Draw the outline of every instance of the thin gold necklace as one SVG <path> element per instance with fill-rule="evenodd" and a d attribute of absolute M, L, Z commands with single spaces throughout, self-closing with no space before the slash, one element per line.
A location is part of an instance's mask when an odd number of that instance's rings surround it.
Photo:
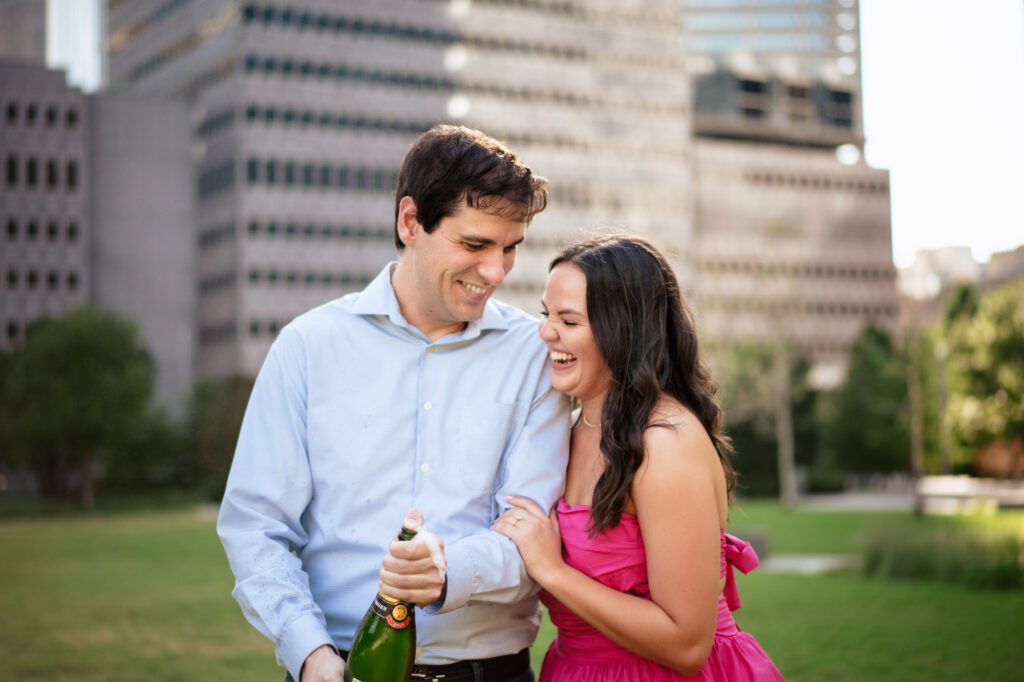
<path fill-rule="evenodd" d="M 585 413 L 581 408 L 581 417 L 583 422 L 585 426 L 595 428 L 601 426 L 601 423 L 596 423 L 598 424 L 590 423 L 586 418 Z"/>

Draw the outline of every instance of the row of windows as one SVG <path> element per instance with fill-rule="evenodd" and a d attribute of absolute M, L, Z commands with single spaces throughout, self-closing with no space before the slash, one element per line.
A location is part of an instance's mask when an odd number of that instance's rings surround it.
<path fill-rule="evenodd" d="M 393 227 L 374 227 L 363 225 L 316 225 L 312 223 L 299 224 L 292 221 L 279 222 L 274 220 L 265 221 L 252 220 L 248 224 L 248 234 L 252 236 L 281 237 L 289 240 L 295 238 L 327 240 L 393 242 Z M 234 241 L 236 234 L 234 222 L 201 229 L 198 241 L 201 250 L 210 249 L 222 244 Z"/>
<path fill-rule="evenodd" d="M 53 292 L 58 290 L 63 282 L 65 289 L 70 292 L 77 291 L 79 284 L 79 274 L 75 271 L 62 272 L 52 269 L 44 273 L 34 268 L 28 268 L 22 271 L 13 267 L 7 270 L 4 280 L 7 289 L 11 291 L 18 291 L 23 287 L 29 291 L 34 291 L 45 285 L 47 290 Z"/>
<path fill-rule="evenodd" d="M 327 164 L 301 163 L 292 161 L 266 160 L 251 158 L 247 160 L 247 180 L 250 185 L 263 184 L 269 186 L 324 188 L 354 189 L 377 192 L 392 192 L 397 184 L 398 171 L 394 169 L 343 166 L 334 167 Z M 549 192 L 551 203 L 563 206 L 584 208 L 593 205 L 592 188 L 584 184 L 571 185 L 560 183 L 550 187 Z M 606 202 L 610 197 L 604 196 Z"/>
<path fill-rule="evenodd" d="M 342 64 L 322 63 L 316 64 L 308 60 L 297 62 L 292 59 L 250 54 L 245 57 L 244 66 L 247 73 L 260 71 L 268 75 L 280 75 L 286 78 L 296 74 L 302 77 L 315 77 L 321 79 L 334 79 L 418 89 L 451 92 L 457 89 L 470 93 L 495 95 L 506 100 L 545 101 L 572 106 L 594 107 L 604 105 L 656 112 L 684 114 L 682 106 L 659 106 L 636 100 L 611 102 L 595 96 L 558 90 L 543 92 L 523 88 L 503 87 L 490 81 L 471 82 L 440 76 L 373 69 L 367 67 Z"/>
<path fill-rule="evenodd" d="M 202 201 L 212 196 L 234 187 L 235 181 L 235 166 L 233 158 L 200 172 L 198 179 L 198 195 Z"/>
<path fill-rule="evenodd" d="M 201 345 L 207 346 L 233 340 L 237 338 L 237 329 L 234 321 L 226 321 L 215 324 L 201 325 L 199 332 L 199 340 Z"/>
<path fill-rule="evenodd" d="M 255 338 L 265 335 L 272 337 L 276 336 L 280 329 L 287 324 L 287 321 L 273 320 L 266 320 L 264 321 L 254 320 L 249 321 L 249 333 L 250 337 Z"/>
<path fill-rule="evenodd" d="M 46 239 L 51 243 L 56 243 L 63 233 L 68 243 L 76 243 L 79 236 L 79 228 L 76 221 L 70 221 L 63 227 L 55 220 L 47 220 L 44 228 L 39 220 L 32 218 L 22 221 L 17 218 L 11 217 L 6 220 L 5 233 L 7 242 L 15 242 L 24 237 L 28 242 L 33 242 L 39 238 L 45 233 Z"/>
<path fill-rule="evenodd" d="M 4 182 L 7 188 L 12 189 L 23 187 L 29 190 L 33 190 L 45 185 L 46 190 L 53 191 L 59 190 L 62 183 L 62 175 L 64 188 L 71 192 L 76 191 L 78 184 L 78 161 L 70 160 L 63 164 L 63 173 L 60 162 L 56 159 L 51 158 L 44 161 L 33 156 L 20 159 L 17 154 L 8 154 L 4 164 L 5 174 Z"/>
<path fill-rule="evenodd" d="M 374 227 L 363 225 L 328 225 L 318 226 L 311 223 L 300 225 L 294 222 L 286 222 L 282 223 L 272 220 L 265 222 L 253 220 L 248 223 L 248 231 L 250 235 L 282 236 L 288 239 L 302 237 L 307 240 L 317 238 L 326 240 L 330 239 L 393 242 L 394 236 L 392 227 Z"/>
<path fill-rule="evenodd" d="M 57 104 L 51 103 L 45 107 L 45 111 L 41 110 L 40 105 L 34 102 L 21 103 L 15 100 L 11 100 L 6 104 L 5 109 L 4 121 L 9 126 L 14 126 L 23 122 L 26 127 L 32 127 L 41 122 L 45 121 L 46 126 L 51 129 L 56 128 L 62 121 L 66 129 L 73 130 L 77 128 L 79 116 L 77 106 L 68 106 L 61 116 L 61 107 Z"/>
<path fill-rule="evenodd" d="M 268 185 L 283 184 L 290 187 L 299 184 L 308 187 L 319 187 L 323 188 L 336 187 L 343 189 L 350 188 L 378 191 L 392 191 L 397 184 L 398 169 L 341 166 L 335 167 L 328 164 L 300 163 L 292 161 L 262 160 L 251 158 L 247 162 L 247 180 L 250 185 L 262 183 Z"/>
<path fill-rule="evenodd" d="M 897 307 L 893 305 L 827 302 L 793 302 L 769 300 L 743 299 L 729 299 L 709 298 L 701 303 L 701 309 L 707 311 L 719 311 L 732 314 L 739 313 L 754 313 L 775 315 L 788 313 L 822 315 L 845 315 L 876 318 L 887 316 L 895 316 L 898 312 Z"/>
<path fill-rule="evenodd" d="M 228 222 L 228 223 L 201 228 L 198 237 L 198 245 L 201 250 L 212 248 L 222 243 L 233 242 L 235 238 L 236 231 L 234 222 Z"/>
<path fill-rule="evenodd" d="M 262 120 L 268 124 L 272 124 L 278 121 L 285 125 L 318 125 L 323 128 L 332 127 L 357 131 L 376 131 L 398 133 L 408 135 L 417 135 L 427 130 L 434 125 L 437 121 L 406 121 L 342 112 L 335 114 L 326 111 L 298 110 L 291 108 L 278 109 L 272 106 L 260 107 L 249 105 L 246 109 L 246 122 L 251 123 Z"/>
<path fill-rule="evenodd" d="M 234 270 L 222 273 L 200 279 L 198 289 L 201 294 L 211 293 L 223 289 L 233 287 L 237 280 Z"/>
<path fill-rule="evenodd" d="M 823 277 L 851 278 L 877 280 L 896 279 L 896 271 L 891 267 L 816 264 L 795 264 L 740 261 L 722 261 L 706 260 L 698 263 L 698 269 L 711 273 L 744 273 L 768 276 Z"/>
<path fill-rule="evenodd" d="M 148 32 L 155 26 L 190 2 L 192 0 L 167 0 L 155 8 L 151 13 L 142 19 L 130 25 L 123 27 L 109 36 L 107 43 L 108 50 L 112 53 L 116 53 L 130 45 L 143 35 Z M 112 14 L 115 9 L 108 7 L 108 13 Z M 117 6 L 120 2 L 110 3 Z"/>
<path fill-rule="evenodd" d="M 486 49 L 502 49 L 508 51 L 537 54 L 546 54 L 557 57 L 582 59 L 587 55 L 583 50 L 566 46 L 555 46 L 532 42 L 492 39 L 468 35 L 445 29 L 394 23 L 371 19 L 324 14 L 315 15 L 309 11 L 298 12 L 289 8 L 279 9 L 272 5 L 247 4 L 243 9 L 243 21 L 248 24 L 259 20 L 265 25 L 273 24 L 301 29 L 314 28 L 320 31 L 328 31 L 358 35 L 381 36 L 389 38 L 443 45 L 458 43 Z"/>
<path fill-rule="evenodd" d="M 296 270 L 281 271 L 270 269 L 265 271 L 253 268 L 248 271 L 248 281 L 252 284 L 258 284 L 275 285 L 282 284 L 290 286 L 303 285 L 307 287 L 316 286 L 336 286 L 334 285 L 365 287 L 372 280 L 375 275 L 363 275 L 344 272 L 320 272 L 308 271 L 300 272 Z"/>
<path fill-rule="evenodd" d="M 410 137 L 421 134 L 439 121 L 413 121 L 383 118 L 379 116 L 342 112 L 337 113 L 326 111 L 302 110 L 289 107 L 281 108 L 270 105 L 262 106 L 251 104 L 245 108 L 245 121 L 249 124 L 263 123 L 301 126 L 306 127 L 316 125 L 322 129 L 333 128 L 352 131 L 390 133 Z M 586 142 L 558 135 L 503 133 L 497 136 L 514 146 L 541 145 L 565 149 L 590 150 L 593 146 Z M 198 134 L 208 138 L 229 129 L 236 119 L 233 108 L 209 115 L 196 129 Z M 682 156 L 681 152 L 663 148 L 632 147 L 622 152 L 637 155 L 668 157 L 676 158 Z"/>
<path fill-rule="evenodd" d="M 744 180 L 754 184 L 762 184 L 772 186 L 785 186 L 829 190 L 842 190 L 854 192 L 889 195 L 889 185 L 885 182 L 873 182 L 862 180 L 834 178 L 826 176 L 812 176 L 766 172 L 751 172 L 744 174 Z"/>

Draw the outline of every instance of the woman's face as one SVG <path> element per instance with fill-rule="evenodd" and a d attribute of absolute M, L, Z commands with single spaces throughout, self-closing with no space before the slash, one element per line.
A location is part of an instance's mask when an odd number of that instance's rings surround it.
<path fill-rule="evenodd" d="M 555 266 L 548 275 L 542 302 L 542 309 L 539 332 L 549 349 L 552 385 L 557 389 L 584 402 L 596 399 L 603 400 L 611 380 L 611 372 L 598 349 L 588 318 L 586 304 L 586 278 L 582 270 L 574 263 L 564 262 Z M 599 414 L 591 417 L 599 419 Z"/>

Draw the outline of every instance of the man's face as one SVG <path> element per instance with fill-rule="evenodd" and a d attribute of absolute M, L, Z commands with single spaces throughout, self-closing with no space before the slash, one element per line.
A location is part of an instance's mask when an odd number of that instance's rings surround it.
<path fill-rule="evenodd" d="M 427 234 L 417 222 L 414 231 L 414 239 L 407 241 L 402 257 L 411 266 L 414 274 L 415 289 L 408 302 L 414 309 L 402 311 L 408 320 L 432 339 L 460 330 L 469 322 L 481 318 L 487 301 L 514 265 L 518 245 L 524 240 L 526 221 L 507 218 L 463 205 L 451 216 L 442 219 L 433 232 Z"/>

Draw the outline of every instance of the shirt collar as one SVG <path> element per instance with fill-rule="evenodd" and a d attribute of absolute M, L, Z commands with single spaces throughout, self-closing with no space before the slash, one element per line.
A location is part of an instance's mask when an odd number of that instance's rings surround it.
<path fill-rule="evenodd" d="M 410 330 L 414 329 L 402 315 L 391 281 L 392 270 L 397 265 L 397 261 L 391 261 L 382 270 L 364 289 L 352 309 L 355 314 L 387 316 L 393 324 Z M 509 326 L 494 300 L 490 298 L 485 305 L 484 314 L 478 319 L 470 322 L 465 330 L 438 340 L 466 340 L 475 337 L 488 330 L 507 330 Z"/>

